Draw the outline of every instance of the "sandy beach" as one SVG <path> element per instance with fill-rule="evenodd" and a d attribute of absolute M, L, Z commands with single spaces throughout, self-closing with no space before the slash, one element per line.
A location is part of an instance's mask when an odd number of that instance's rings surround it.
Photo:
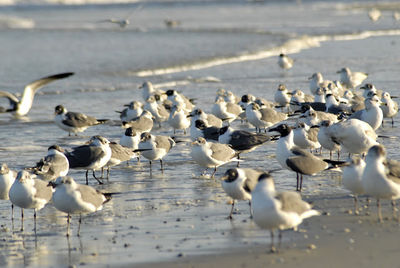
<path fill-rule="evenodd" d="M 25 5 L 0 8 L 0 15 L 18 17 L 21 23 L 28 21 L 35 23 L 14 28 L 0 24 L 0 40 L 4 46 L 3 61 L 6 68 L 0 75 L 0 88 L 19 94 L 27 82 L 54 72 L 74 71 L 76 75 L 46 87 L 37 94 L 33 107 L 26 118 L 16 119 L 4 113 L 0 119 L 0 159 L 16 170 L 31 166 L 44 156 L 50 145 L 57 144 L 69 150 L 85 143 L 92 135 L 101 135 L 118 142 L 124 130 L 116 123 L 120 119 L 118 113 L 130 100 L 144 101 L 139 86 L 145 81 L 151 81 L 159 89 L 176 88 L 190 98 L 194 98 L 198 107 L 210 112 L 218 89 L 224 88 L 238 95 L 252 94 L 272 101 L 278 85 L 283 83 L 291 90 L 300 89 L 309 94 L 309 76 L 319 71 L 329 80 L 340 79 L 336 71 L 346 66 L 369 74 L 367 82 L 373 83 L 379 88 L 399 97 L 400 31 L 397 22 L 392 19 L 392 8 L 400 9 L 398 2 L 379 6 L 384 16 L 375 24 L 368 19 L 367 12 L 374 5 L 368 2 L 292 1 L 275 2 L 207 1 L 168 4 L 161 1 L 152 1 L 146 6 L 116 4 L 72 6 Z M 190 158 L 190 137 L 179 131 L 176 137 L 185 141 L 174 146 L 164 159 L 165 170 L 161 173 L 158 160 L 150 174 L 148 161 L 144 159 L 138 164 L 134 158 L 129 165 L 122 164 L 111 169 L 110 179 L 100 186 L 92 179 L 89 184 L 100 191 L 116 193 L 103 210 L 83 217 L 80 237 L 76 236 L 78 216 L 72 217 L 71 237 L 66 237 L 66 216 L 50 204 L 38 212 L 37 233 L 33 231 L 33 211 L 25 211 L 24 231 L 20 232 L 20 212 L 16 208 L 14 223 L 10 221 L 10 201 L 0 201 L 0 267 L 87 267 L 96 266 L 121 267 L 399 267 L 399 239 L 400 228 L 398 221 L 392 219 L 390 201 L 383 201 L 384 222 L 378 224 L 375 199 L 367 209 L 365 197 L 361 198 L 362 210 L 359 215 L 353 215 L 353 199 L 342 186 L 340 172 L 326 171 L 305 178 L 302 196 L 323 214 L 305 220 L 296 231 L 284 231 L 282 245 L 278 253 L 269 253 L 270 239 L 269 231 L 259 229 L 249 217 L 248 202 L 239 202 L 231 222 L 227 217 L 231 206 L 230 199 L 222 189 L 220 179 L 227 169 L 235 167 L 237 163 L 230 163 L 219 168 L 214 179 L 199 175 L 205 170 Z M 269 142 L 253 151 L 243 155 L 241 167 L 276 170 L 273 174 L 277 190 L 295 190 L 296 173 L 282 168 L 275 158 L 276 142 Z M 114 123 L 91 127 L 79 136 L 70 136 L 54 125 L 54 106 L 62 103 L 72 111 L 77 111 L 100 118 L 109 118 Z M 390 138 L 379 138 L 378 142 L 384 145 L 390 158 L 399 159 L 399 119 L 395 116 L 393 128 L 388 121 L 376 133 Z M 282 71 L 277 64 L 277 57 L 283 50 L 296 60 L 293 69 Z M 121 17 L 132 12 L 130 25 L 122 30 L 118 25 L 99 23 L 106 18 Z M 173 135 L 173 129 L 166 123 L 152 130 L 159 135 Z M 183 23 L 175 28 L 166 28 L 163 19 L 168 17 L 180 19 Z M 82 184 L 85 180 L 85 170 L 70 170 L 69 175 Z M 231 124 L 234 128 L 254 131 L 254 127 L 237 119 Z M 347 155 L 342 153 L 341 160 L 347 160 Z M 321 157 L 330 157 L 325 150 Z"/>

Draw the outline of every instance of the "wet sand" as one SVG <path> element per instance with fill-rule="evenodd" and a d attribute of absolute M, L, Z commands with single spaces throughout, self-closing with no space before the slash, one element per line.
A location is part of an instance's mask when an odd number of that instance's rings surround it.
<path fill-rule="evenodd" d="M 400 226 L 398 220 L 392 218 L 392 212 L 389 200 L 383 203 L 384 223 L 379 223 L 377 218 L 375 200 L 372 201 L 370 207 L 366 206 L 366 199 L 362 198 L 363 207 L 359 215 L 354 215 L 352 211 L 353 207 L 353 199 L 346 195 L 336 195 L 334 196 L 315 196 L 307 200 L 312 202 L 315 208 L 322 212 L 321 216 L 308 219 L 301 225 L 298 231 L 287 230 L 283 232 L 283 238 L 288 240 L 283 242 L 279 252 L 273 254 L 269 250 L 269 231 L 265 230 L 265 244 L 257 246 L 252 246 L 239 249 L 234 249 L 228 253 L 212 254 L 201 256 L 184 256 L 172 262 L 140 264 L 134 267 L 263 267 L 380 267 L 399 267 L 399 253 L 400 247 L 398 239 L 400 233 Z"/>

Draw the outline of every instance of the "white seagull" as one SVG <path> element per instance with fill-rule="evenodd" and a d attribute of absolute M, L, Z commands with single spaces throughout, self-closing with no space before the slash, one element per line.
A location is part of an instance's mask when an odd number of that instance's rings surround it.
<path fill-rule="evenodd" d="M 38 90 L 47 84 L 56 80 L 66 78 L 74 74 L 70 72 L 68 73 L 64 73 L 53 75 L 36 80 L 25 86 L 24 91 L 20 100 L 13 94 L 5 91 L 0 91 L 0 97 L 4 97 L 8 99 L 10 103 L 10 107 L 6 109 L 0 106 L 0 112 L 10 112 L 17 116 L 25 116 L 30 110 L 32 106 L 35 94 Z"/>
<path fill-rule="evenodd" d="M 377 199 L 378 214 L 378 218 L 381 223 L 382 221 L 382 217 L 380 205 L 380 199 L 388 199 L 392 201 L 393 211 L 393 215 L 395 211 L 395 200 L 400 198 L 400 177 L 398 173 L 393 174 L 389 168 L 387 168 L 386 152 L 385 148 L 381 145 L 375 145 L 369 149 L 365 160 L 366 164 L 362 177 L 362 184 L 366 194 L 372 197 Z"/>
<path fill-rule="evenodd" d="M 340 74 L 340 81 L 342 85 L 349 89 L 353 89 L 360 85 L 368 76 L 368 74 L 367 73 L 359 72 L 353 72 L 347 67 L 345 67 L 336 72 Z"/>
<path fill-rule="evenodd" d="M 359 157 L 352 157 L 349 162 L 342 166 L 342 182 L 344 187 L 351 192 L 354 197 L 354 208 L 355 214 L 358 214 L 358 196 L 365 193 L 362 182 L 362 178 L 364 171 L 366 165 L 364 160 Z"/>
<path fill-rule="evenodd" d="M 215 168 L 211 176 L 212 177 L 214 176 L 218 167 L 232 161 L 239 161 L 236 157 L 237 155 L 236 151 L 232 149 L 229 145 L 215 142 L 207 142 L 204 138 L 200 137 L 192 143 L 191 153 L 190 154 L 192 158 L 195 162 L 201 166 L 207 169 L 202 173 L 204 174 L 208 168 Z"/>
<path fill-rule="evenodd" d="M 273 178 L 268 173 L 264 173 L 259 176 L 257 184 L 251 195 L 252 195 L 253 221 L 261 228 L 270 230 L 271 236 L 271 252 L 275 252 L 273 237 L 274 237 L 274 230 L 279 230 L 279 247 L 281 243 L 282 233 L 281 231 L 287 229 L 297 229 L 297 226 L 302 223 L 303 220 L 310 217 L 320 215 L 319 211 L 312 209 L 311 205 L 301 199 L 301 197 L 299 193 L 289 191 L 285 192 L 276 192 Z"/>
<path fill-rule="evenodd" d="M 24 216 L 23 209 L 34 209 L 34 215 L 35 231 L 36 229 L 36 211 L 41 209 L 51 200 L 53 191 L 51 187 L 48 187 L 48 183 L 42 180 L 35 178 L 36 176 L 29 173 L 28 171 L 23 170 L 18 172 L 17 176 L 13 184 L 10 189 L 9 194 L 9 198 L 12 203 L 17 206 L 21 208 L 21 231 L 23 231 L 23 222 Z"/>
<path fill-rule="evenodd" d="M 67 236 L 69 236 L 70 216 L 72 214 L 80 214 L 79 225 L 77 234 L 79 235 L 80 226 L 81 222 L 81 213 L 92 213 L 98 211 L 102 209 L 104 203 L 108 202 L 111 198 L 111 194 L 105 194 L 89 186 L 76 183 L 72 177 L 67 176 L 63 177 L 59 177 L 55 182 L 49 184 L 55 188 L 52 200 L 55 208 L 67 214 Z"/>

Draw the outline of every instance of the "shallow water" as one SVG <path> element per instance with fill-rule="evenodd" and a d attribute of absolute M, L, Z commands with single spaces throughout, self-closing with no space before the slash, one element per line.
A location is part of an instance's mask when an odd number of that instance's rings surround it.
<path fill-rule="evenodd" d="M 366 14 L 368 4 L 305 2 L 299 6 L 294 3 L 189 2 L 172 4 L 154 3 L 138 8 L 136 4 L 106 6 L 25 6 L 0 8 L 0 16 L 12 16 L 34 20 L 35 27 L 1 28 L 0 36 L 3 70 L 0 74 L 0 88 L 19 93 L 26 83 L 43 76 L 64 71 L 75 71 L 75 75 L 47 86 L 36 96 L 34 105 L 27 118 L 15 119 L 5 114 L 0 115 L 0 134 L 3 139 L 0 148 L 0 161 L 17 170 L 33 165 L 46 154 L 47 147 L 56 143 L 68 149 L 85 142 L 90 136 L 99 134 L 117 142 L 124 129 L 110 125 L 95 126 L 77 137 L 69 137 L 53 123 L 54 106 L 62 104 L 72 111 L 80 111 L 97 117 L 118 120 L 116 111 L 131 100 L 141 100 L 141 93 L 137 88 L 145 80 L 151 80 L 157 87 L 179 89 L 191 98 L 196 98 L 197 106 L 209 112 L 217 89 L 226 88 L 239 95 L 249 93 L 272 100 L 278 84 L 284 83 L 291 89 L 299 88 L 308 92 L 308 77 L 318 70 L 328 79 L 338 79 L 336 71 L 345 66 L 370 73 L 368 81 L 396 96 L 400 93 L 399 65 L 400 61 L 399 28 L 392 20 L 390 11 L 383 11 L 383 18 L 376 23 L 370 22 Z M 139 164 L 134 161 L 128 166 L 123 164 L 112 169 L 109 182 L 98 186 L 94 180 L 89 183 L 102 191 L 119 193 L 100 212 L 84 217 L 80 237 L 65 238 L 66 217 L 49 205 L 39 212 L 36 237 L 33 232 L 32 212 L 26 212 L 25 231 L 20 233 L 19 210 L 15 212 L 14 229 L 10 220 L 10 205 L 8 201 L 0 202 L 0 218 L 2 219 L 0 265 L 16 265 L 49 266 L 87 263 L 125 264 L 168 260 L 181 256 L 216 252 L 231 248 L 268 243 L 268 235 L 250 222 L 247 202 L 240 203 L 233 221 L 226 220 L 230 207 L 218 179 L 233 163 L 219 168 L 215 180 L 198 176 L 203 170 L 190 159 L 188 143 L 179 143 L 165 158 L 165 172 L 161 173 L 156 162 L 150 176 L 146 159 Z M 305 180 L 304 196 L 346 192 L 340 187 L 340 175 L 332 170 Z M 275 146 L 272 142 L 244 156 L 242 166 L 272 170 L 280 167 L 274 158 Z M 390 157 L 400 159 L 397 149 L 399 122 L 396 117 L 394 129 L 387 124 L 379 133 L 395 138 L 380 140 L 386 146 Z M 294 190 L 296 176 L 291 172 L 284 170 L 273 173 L 278 189 Z M 278 67 L 276 56 L 281 50 L 293 53 L 296 63 L 293 69 L 283 73 Z M 122 16 L 133 13 L 128 28 L 96 22 L 106 18 Z M 163 23 L 164 18 L 175 18 L 182 21 L 182 26 L 168 30 Z M 172 130 L 166 125 L 153 130 L 156 134 L 172 135 Z M 79 182 L 84 182 L 84 172 L 71 170 L 69 174 Z M 251 129 L 249 125 L 233 122 L 235 128 Z M 72 220 L 72 234 L 77 232 L 77 217 Z"/>

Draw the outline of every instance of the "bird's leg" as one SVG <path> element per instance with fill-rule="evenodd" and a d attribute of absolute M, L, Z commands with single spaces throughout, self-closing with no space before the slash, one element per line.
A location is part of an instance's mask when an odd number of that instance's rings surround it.
<path fill-rule="evenodd" d="M 36 235 L 36 215 L 37 217 L 36 213 L 36 209 L 34 209 L 34 232 Z"/>
<path fill-rule="evenodd" d="M 241 166 L 240 165 L 240 161 L 237 161 L 237 167 Z M 240 160 L 240 154 L 238 154 L 237 157 L 238 160 Z"/>
<path fill-rule="evenodd" d="M 13 224 L 14 218 L 14 206 L 12 202 L 11 205 L 11 218 Z"/>
<path fill-rule="evenodd" d="M 394 121 L 393 117 L 391 117 L 392 129 L 394 126 Z M 383 126 L 383 125 L 382 124 L 382 126 Z"/>
<path fill-rule="evenodd" d="M 24 212 L 22 207 L 21 210 L 21 233 L 24 229 Z"/>
<path fill-rule="evenodd" d="M 107 170 L 107 178 L 106 176 L 108 182 L 109 178 L 110 172 L 110 167 L 108 167 Z"/>
<path fill-rule="evenodd" d="M 332 151 L 330 149 L 330 160 L 332 160 Z M 321 148 L 322 148 L 322 147 L 321 146 Z"/>
<path fill-rule="evenodd" d="M 299 190 L 301 193 L 302 189 L 303 175 L 304 174 L 300 174 L 300 190 Z"/>
<path fill-rule="evenodd" d="M 66 236 L 69 237 L 70 235 L 70 215 L 68 212 L 67 217 L 67 231 Z"/>
<path fill-rule="evenodd" d="M 183 130 L 184 135 L 186 135 L 186 129 Z"/>
<path fill-rule="evenodd" d="M 215 166 L 214 170 L 211 176 L 213 179 L 216 172 L 217 168 L 216 166 Z"/>
<path fill-rule="evenodd" d="M 279 232 L 278 237 L 279 239 L 278 242 L 279 240 L 278 245 L 278 251 L 281 247 L 282 241 L 282 230 L 279 230 Z"/>
<path fill-rule="evenodd" d="M 296 173 L 296 182 L 297 180 L 296 185 L 296 191 L 299 191 L 299 173 Z"/>
<path fill-rule="evenodd" d="M 395 219 L 399 220 L 398 216 L 396 214 L 397 210 L 396 206 L 396 202 L 395 200 L 391 200 L 393 219 Z"/>
<path fill-rule="evenodd" d="M 100 183 L 98 184 L 103 184 L 103 183 L 100 179 L 96 177 L 95 172 L 95 170 L 92 170 L 92 174 L 95 179 Z"/>
<path fill-rule="evenodd" d="M 249 200 L 249 204 L 250 214 L 250 219 L 253 219 L 253 215 L 252 206 L 251 200 Z"/>
<path fill-rule="evenodd" d="M 341 159 L 340 158 L 340 149 L 338 149 L 337 152 L 337 160 Z"/>
<path fill-rule="evenodd" d="M 102 167 L 101 170 L 101 178 L 105 177 L 104 176 L 104 167 Z"/>
<path fill-rule="evenodd" d="M 378 220 L 381 224 L 383 221 L 381 212 L 380 199 L 377 199 L 377 203 L 378 215 Z"/>
<path fill-rule="evenodd" d="M 86 172 L 86 185 L 88 185 L 88 169 Z"/>
<path fill-rule="evenodd" d="M 354 214 L 357 215 L 359 214 L 358 205 L 358 196 L 356 195 L 354 195 L 354 206 L 355 206 L 354 210 Z"/>
<path fill-rule="evenodd" d="M 232 204 L 230 213 L 228 217 L 228 219 L 232 220 L 233 219 L 232 215 L 233 215 L 235 200 L 233 198 L 232 200 Z"/>
<path fill-rule="evenodd" d="M 164 170 L 163 166 L 163 162 L 162 159 L 160 159 L 160 163 L 162 174 Z"/>
<path fill-rule="evenodd" d="M 79 223 L 78 225 L 78 230 L 77 235 L 79 238 L 80 234 L 80 228 L 82 220 L 81 215 L 80 213 L 79 220 L 78 224 Z"/>
<path fill-rule="evenodd" d="M 270 231 L 271 243 L 270 252 L 273 253 L 277 252 L 276 251 L 276 249 L 274 245 L 274 235 L 273 230 Z"/>

